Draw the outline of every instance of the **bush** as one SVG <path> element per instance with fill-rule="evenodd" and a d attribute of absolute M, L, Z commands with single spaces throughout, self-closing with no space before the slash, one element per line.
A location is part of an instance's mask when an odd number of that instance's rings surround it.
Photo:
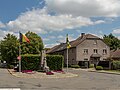
<path fill-rule="evenodd" d="M 22 55 L 22 61 L 21 59 L 22 63 L 22 70 L 39 70 L 40 62 L 41 62 L 40 57 L 39 55 L 34 55 L 29 54 L 25 55 Z M 51 70 L 62 70 L 63 64 L 63 56 L 59 55 L 47 55 L 46 57 L 47 61 L 46 59 L 47 63 L 47 65 L 50 69 Z"/>
<path fill-rule="evenodd" d="M 120 61 L 113 61 L 113 67 L 111 67 L 115 70 L 120 69 Z"/>
<path fill-rule="evenodd" d="M 71 68 L 80 68 L 80 66 L 78 65 L 71 65 Z"/>
<path fill-rule="evenodd" d="M 101 66 L 96 66 L 96 70 L 103 70 L 103 67 Z"/>
<path fill-rule="evenodd" d="M 14 69 L 14 65 L 8 65 L 9 70 L 10 69 Z"/>
<path fill-rule="evenodd" d="M 43 70 L 37 70 L 37 72 L 46 72 Z"/>
<path fill-rule="evenodd" d="M 47 64 L 51 71 L 52 70 L 62 70 L 63 66 L 63 56 L 61 55 L 48 55 L 46 56 L 47 62 Z"/>
<path fill-rule="evenodd" d="M 22 63 L 22 70 L 38 70 L 39 69 L 40 61 L 40 56 L 38 55 L 33 55 L 30 54 L 26 55 L 22 55 L 22 61 L 21 59 Z"/>
<path fill-rule="evenodd" d="M 94 64 L 90 64 L 89 68 L 94 68 Z"/>

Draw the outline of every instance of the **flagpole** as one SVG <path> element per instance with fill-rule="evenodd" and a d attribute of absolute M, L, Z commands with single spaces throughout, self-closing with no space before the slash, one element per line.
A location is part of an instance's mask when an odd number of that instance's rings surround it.
<path fill-rule="evenodd" d="M 68 71 L 68 47 L 67 49 L 67 73 Z"/>
<path fill-rule="evenodd" d="M 19 42 L 19 58 L 20 56 L 19 63 L 19 72 L 21 72 L 21 42 Z M 19 33 L 20 35 L 20 32 Z"/>

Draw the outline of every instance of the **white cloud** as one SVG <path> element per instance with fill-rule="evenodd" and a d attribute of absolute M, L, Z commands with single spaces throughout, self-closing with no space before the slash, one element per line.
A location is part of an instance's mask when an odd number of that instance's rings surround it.
<path fill-rule="evenodd" d="M 43 39 L 44 42 L 51 41 L 51 40 L 57 38 L 54 36 L 46 36 L 48 37 L 44 38 Z"/>
<path fill-rule="evenodd" d="M 98 24 L 105 23 L 105 21 L 101 20 L 97 20 L 99 21 L 95 21 L 94 24 Z"/>
<path fill-rule="evenodd" d="M 119 39 L 120 39 L 120 36 L 116 37 Z"/>
<path fill-rule="evenodd" d="M 45 44 L 45 48 L 50 48 L 54 46 L 58 45 L 58 43 L 53 43 L 51 44 Z"/>
<path fill-rule="evenodd" d="M 114 29 L 112 33 L 115 34 L 120 34 L 120 29 L 115 29 L 115 31 Z"/>
<path fill-rule="evenodd" d="M 13 32 L 9 31 L 0 30 L 0 40 L 4 40 L 2 39 L 9 33 L 15 35 L 16 37 L 20 36 L 18 34 Z"/>
<path fill-rule="evenodd" d="M 97 16 L 106 16 L 110 17 L 112 16 L 116 16 L 120 15 L 120 1 L 118 0 L 45 0 L 46 2 L 48 11 L 57 13 L 58 14 L 70 14 L 74 16 L 92 17 Z"/>
<path fill-rule="evenodd" d="M 0 28 L 4 28 L 5 26 L 5 24 L 0 21 Z"/>
<path fill-rule="evenodd" d="M 62 31 L 65 29 L 73 29 L 78 27 L 91 25 L 103 23 L 105 21 L 100 20 L 102 21 L 98 21 L 94 22 L 90 20 L 92 19 L 79 16 L 77 17 L 72 17 L 72 15 L 54 15 L 54 16 L 47 13 L 46 8 L 43 9 L 34 9 L 30 11 L 28 11 L 20 15 L 17 19 L 13 21 L 9 21 L 9 23 L 7 25 L 11 31 L 17 32 L 19 31 L 23 32 L 32 31 L 38 33 L 45 34 L 49 32 Z"/>

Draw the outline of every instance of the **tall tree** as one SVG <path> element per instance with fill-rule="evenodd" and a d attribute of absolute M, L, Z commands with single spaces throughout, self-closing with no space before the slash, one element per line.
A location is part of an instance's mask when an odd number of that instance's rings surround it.
<path fill-rule="evenodd" d="M 109 45 L 111 50 L 115 50 L 119 48 L 120 48 L 120 40 L 116 37 L 111 34 L 107 35 L 104 35 L 103 39 L 105 43 Z"/>
<path fill-rule="evenodd" d="M 43 42 L 40 36 L 39 36 L 35 33 L 28 31 L 25 35 L 27 36 L 30 41 L 30 43 L 22 43 L 21 47 L 22 51 L 22 54 L 39 54 L 43 48 L 44 46 L 43 47 Z"/>
<path fill-rule="evenodd" d="M 19 41 L 18 43 L 17 37 L 11 34 L 7 34 L 5 38 L 2 40 L 1 40 L 0 44 L 0 48 L 1 56 L 3 60 L 7 61 L 8 64 L 10 64 L 16 61 L 18 53 L 18 47 Z"/>

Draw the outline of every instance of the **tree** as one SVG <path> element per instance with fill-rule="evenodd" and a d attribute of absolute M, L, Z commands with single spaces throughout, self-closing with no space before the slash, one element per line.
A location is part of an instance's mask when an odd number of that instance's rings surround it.
<path fill-rule="evenodd" d="M 104 35 L 103 39 L 106 44 L 109 45 L 111 50 L 117 50 L 115 49 L 120 48 L 120 40 L 111 34 L 107 35 L 109 36 L 105 35 Z"/>
<path fill-rule="evenodd" d="M 19 43 L 16 36 L 9 34 L 7 34 L 5 38 L 2 40 L 1 40 L 0 44 L 0 48 L 1 56 L 3 60 L 7 61 L 7 64 L 11 64 L 15 62 L 17 58 L 18 54 L 18 45 Z"/>
<path fill-rule="evenodd" d="M 39 54 L 43 48 L 44 46 L 43 47 L 43 42 L 40 36 L 39 36 L 35 33 L 28 31 L 25 35 L 27 36 L 30 41 L 30 43 L 22 43 L 21 46 L 22 52 L 20 53 L 25 54 Z"/>

